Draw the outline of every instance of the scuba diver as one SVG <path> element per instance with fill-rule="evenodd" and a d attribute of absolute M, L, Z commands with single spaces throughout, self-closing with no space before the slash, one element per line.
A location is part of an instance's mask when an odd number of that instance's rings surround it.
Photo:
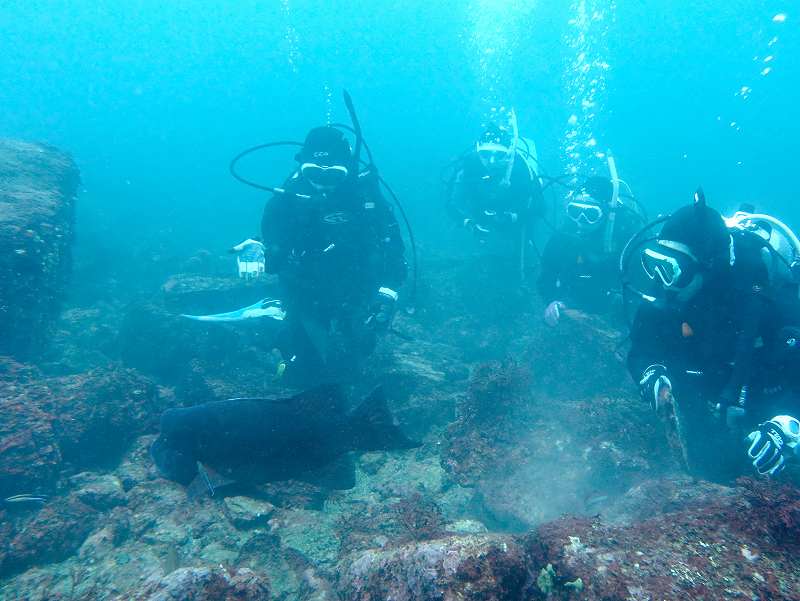
<path fill-rule="evenodd" d="M 619 257 L 626 242 L 646 222 L 633 195 L 628 196 L 629 202 L 621 202 L 619 186 L 622 181 L 618 179 L 614 157 L 608 156 L 610 177 L 589 177 L 578 190 L 570 194 L 566 209 L 566 225 L 556 231 L 547 242 L 541 260 L 541 269 L 538 281 L 539 291 L 546 304 L 544 319 L 548 325 L 555 326 L 559 323 L 562 311 L 567 308 L 586 310 L 596 313 L 608 313 L 621 304 L 621 288 L 618 270 Z"/>
<path fill-rule="evenodd" d="M 800 399 L 796 396 L 800 382 L 800 315 L 795 274 L 800 256 L 800 242 L 787 226 L 769 215 L 740 212 L 727 220 L 706 204 L 702 191 L 698 189 L 694 203 L 650 224 L 633 237 L 619 262 L 627 290 L 635 292 L 641 299 L 632 327 L 628 366 L 631 376 L 639 386 L 642 397 L 662 416 L 673 436 L 670 444 L 682 454 L 681 462 L 691 473 L 723 482 L 739 474 L 748 461 L 760 475 L 774 475 L 782 471 L 800 443 Z M 630 263 L 638 264 L 637 276 L 650 288 L 645 292 L 634 289 L 627 273 Z M 654 236 L 645 235 L 661 223 L 661 230 Z"/>
<path fill-rule="evenodd" d="M 360 168 L 358 156 L 340 130 L 330 125 L 311 129 L 296 157 L 297 167 L 281 189 L 277 189 L 263 210 L 262 234 L 266 257 L 266 271 L 278 275 L 282 305 L 286 316 L 276 345 L 282 357 L 279 372 L 287 365 L 304 383 L 346 379 L 345 372 L 359 365 L 359 360 L 371 352 L 379 334 L 388 330 L 395 312 L 399 289 L 407 275 L 403 239 L 392 209 L 381 194 L 378 173 L 371 164 L 365 171 Z"/>
<path fill-rule="evenodd" d="M 523 270 L 526 264 L 525 254 L 533 245 L 533 221 L 543 214 L 544 201 L 541 182 L 538 173 L 538 162 L 535 145 L 528 139 L 519 137 L 516 116 L 513 110 L 500 109 L 493 114 L 474 150 L 467 153 L 458 160 L 446 188 L 446 209 L 456 223 L 471 232 L 480 244 L 510 242 L 517 248 Z"/>

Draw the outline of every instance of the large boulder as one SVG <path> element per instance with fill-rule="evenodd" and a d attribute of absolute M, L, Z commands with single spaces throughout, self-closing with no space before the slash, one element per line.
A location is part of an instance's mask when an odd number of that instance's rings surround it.
<path fill-rule="evenodd" d="M 598 396 L 590 400 L 563 400 L 555 402 L 537 387 L 542 370 L 511 361 L 482 363 L 474 369 L 468 392 L 458 405 L 458 419 L 448 427 L 442 446 L 441 463 L 451 478 L 460 485 L 475 487 L 474 510 L 491 529 L 524 531 L 566 513 L 591 515 L 610 497 L 618 496 L 639 480 L 669 468 L 668 458 L 659 453 L 659 434 L 646 407 L 635 398 Z"/>
<path fill-rule="evenodd" d="M 240 569 L 220 567 L 210 568 L 179 568 L 158 581 L 150 583 L 142 590 L 132 595 L 128 593 L 117 597 L 115 601 L 166 601 L 170 600 L 193 601 L 266 601 L 270 600 L 269 584 L 265 577 L 246 568 Z"/>
<path fill-rule="evenodd" d="M 175 387 L 177 396 L 185 404 L 194 404 L 235 396 L 262 396 L 276 390 L 271 386 L 275 368 L 271 353 L 279 323 L 269 318 L 253 319 L 229 323 L 200 322 L 184 318 L 182 314 L 210 314 L 230 311 L 252 304 L 265 297 L 275 296 L 274 280 L 267 278 L 252 283 L 233 277 L 217 277 L 183 274 L 172 276 L 162 287 L 161 293 L 146 302 L 139 302 L 128 307 L 119 332 L 118 345 L 124 363 Z"/>
<path fill-rule="evenodd" d="M 54 148 L 38 144 L 0 139 L 0 353 L 25 358 L 41 348 L 58 313 L 70 270 L 71 260 L 70 249 L 73 238 L 75 196 L 79 185 L 79 174 L 76 165 L 68 155 Z"/>
<path fill-rule="evenodd" d="M 388 599 L 396 601 L 429 600 L 454 601 L 499 601 L 507 599 L 521 599 L 528 580 L 525 551 L 511 538 L 493 535 L 468 536 L 456 536 L 404 546 L 388 550 L 370 550 L 346 560 L 340 571 L 338 586 L 341 598 L 365 601 L 382 601 Z"/>
<path fill-rule="evenodd" d="M 538 575 L 536 585 L 530 588 L 528 599 L 583 599 L 587 601 L 666 599 L 800 599 L 800 567 L 798 537 L 800 530 L 800 492 L 795 488 L 744 480 L 735 489 L 715 488 L 699 483 L 694 495 L 686 492 L 693 486 L 685 482 L 665 482 L 649 489 L 670 497 L 669 503 L 638 491 L 628 501 L 626 509 L 629 515 L 652 515 L 647 519 L 619 526 L 596 519 L 565 518 L 541 527 L 529 539 L 530 571 Z M 660 513 L 668 504 L 672 506 L 667 513 Z"/>
<path fill-rule="evenodd" d="M 16 532 L 8 532 L 6 537 L 0 537 L 0 576 L 6 576 L 23 570 L 33 565 L 64 560 L 77 550 L 94 528 L 98 518 L 97 512 L 74 496 L 52 500 L 35 516 Z"/>
<path fill-rule="evenodd" d="M 49 378 L 11 368 L 16 364 L 5 362 L 0 365 L 0 411 L 4 417 L 0 425 L 0 498 L 15 494 L 55 490 L 61 472 L 68 468 L 74 471 L 111 465 L 120 459 L 127 447 L 138 435 L 156 430 L 158 417 L 166 405 L 153 383 L 133 370 L 110 367 L 72 376 Z M 3 367 L 9 375 L 3 378 Z"/>

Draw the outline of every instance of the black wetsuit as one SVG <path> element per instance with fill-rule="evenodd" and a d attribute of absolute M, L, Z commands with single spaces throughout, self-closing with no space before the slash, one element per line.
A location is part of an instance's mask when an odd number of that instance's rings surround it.
<path fill-rule="evenodd" d="M 535 218 L 542 215 L 544 203 L 542 189 L 538 176 L 530 170 L 526 161 L 517 153 L 507 185 L 502 181 L 506 174 L 505 168 L 498 174 L 492 174 L 482 163 L 476 151 L 467 155 L 458 167 L 447 195 L 447 209 L 452 218 L 462 225 L 467 218 L 491 233 L 495 232 L 506 235 L 518 234 L 522 227 L 527 227 L 530 233 L 532 223 Z M 510 212 L 518 218 L 513 223 L 509 217 Z"/>
<path fill-rule="evenodd" d="M 380 193 L 375 173 L 361 176 L 358 181 L 349 180 L 330 193 L 322 194 L 301 177 L 293 176 L 284 187 L 290 193 L 273 195 L 265 207 L 262 220 L 262 233 L 266 251 L 266 270 L 279 276 L 283 304 L 287 312 L 286 325 L 278 345 L 285 359 L 296 357 L 295 363 L 316 376 L 320 370 L 337 370 L 342 360 L 350 364 L 372 351 L 375 339 L 374 332 L 364 324 L 382 286 L 397 291 L 405 280 L 407 270 L 401 233 L 391 208 Z M 301 198 L 291 193 L 309 195 L 310 199 Z"/>
<path fill-rule="evenodd" d="M 625 244 L 641 225 L 639 216 L 620 209 L 615 218 L 612 247 L 609 253 L 604 248 L 606 229 L 605 221 L 596 231 L 581 234 L 572 223 L 555 233 L 548 241 L 542 255 L 541 268 L 538 284 L 540 293 L 546 305 L 556 301 L 562 301 L 569 307 L 600 314 L 610 313 L 615 307 L 621 307 L 621 285 L 619 273 L 619 256 Z"/>
<path fill-rule="evenodd" d="M 633 379 L 638 383 L 649 366 L 659 364 L 665 366 L 682 419 L 690 469 L 698 475 L 718 480 L 727 480 L 741 473 L 746 459 L 744 436 L 759 424 L 779 414 L 799 415 L 800 402 L 795 395 L 800 385 L 800 352 L 787 344 L 800 320 L 796 296 L 783 289 L 777 293 L 775 283 L 770 288 L 767 271 L 757 248 L 740 235 L 735 240 L 736 263 L 731 269 L 712 277 L 709 273 L 703 287 L 693 299 L 684 305 L 643 303 L 637 312 L 631 332 L 631 346 L 628 356 L 628 367 Z M 727 406 L 736 405 L 745 386 L 744 414 L 735 427 L 727 427 L 725 418 Z M 722 404 L 721 411 L 715 410 L 718 403 Z"/>

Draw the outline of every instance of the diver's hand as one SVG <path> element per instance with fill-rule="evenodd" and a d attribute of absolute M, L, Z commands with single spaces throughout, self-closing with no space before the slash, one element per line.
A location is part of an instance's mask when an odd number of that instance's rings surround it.
<path fill-rule="evenodd" d="M 747 453 L 755 469 L 759 474 L 772 476 L 781 472 L 785 467 L 787 459 L 793 455 L 800 439 L 800 422 L 791 416 L 779 415 L 762 424 L 755 430 L 749 434 L 746 440 L 749 445 Z"/>
<path fill-rule="evenodd" d="M 398 293 L 392 289 L 387 287 L 380 287 L 373 305 L 371 314 L 366 323 L 380 330 L 388 330 L 393 320 L 396 310 Z"/>
<path fill-rule="evenodd" d="M 544 319 L 547 325 L 551 327 L 557 326 L 560 320 L 562 310 L 566 308 L 565 302 L 557 301 L 552 301 L 546 308 L 544 312 Z"/>
<path fill-rule="evenodd" d="M 639 382 L 640 392 L 643 400 L 647 401 L 654 410 L 657 411 L 670 400 L 672 393 L 672 386 L 671 382 L 667 376 L 667 370 L 665 366 L 660 364 L 655 364 L 646 368 Z"/>
<path fill-rule="evenodd" d="M 249 238 L 232 247 L 228 251 L 228 253 L 233 254 L 238 254 L 243 252 L 248 249 L 255 247 L 259 249 L 263 252 L 265 249 L 265 245 L 261 241 L 254 239 Z"/>

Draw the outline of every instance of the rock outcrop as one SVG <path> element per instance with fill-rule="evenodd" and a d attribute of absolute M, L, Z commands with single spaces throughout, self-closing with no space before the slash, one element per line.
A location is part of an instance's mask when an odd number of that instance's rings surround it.
<path fill-rule="evenodd" d="M 128 594 L 119 597 L 114 601 L 165 601 L 171 599 L 186 601 L 266 601 L 270 599 L 268 581 L 262 576 L 246 568 L 238 570 L 219 568 L 179 568 L 158 581 L 147 585 L 141 592 L 132 596 Z"/>
<path fill-rule="evenodd" d="M 396 601 L 429 600 L 454 601 L 500 601 L 508 599 L 521 599 L 528 580 L 527 561 L 524 548 L 511 538 L 491 535 L 453 537 L 420 543 L 383 551 L 368 551 L 347 560 L 341 570 L 338 585 L 341 599 L 357 599 L 361 601 L 382 601 L 389 599 Z"/>
<path fill-rule="evenodd" d="M 13 373 L 0 374 L 0 412 L 3 416 L 0 426 L 0 498 L 20 493 L 51 492 L 57 487 L 59 474 L 65 470 L 76 471 L 113 465 L 139 434 L 155 431 L 164 402 L 153 383 L 133 370 L 113 367 L 96 369 L 88 373 L 61 377 L 47 378 L 7 360 L 0 365 Z"/>
<path fill-rule="evenodd" d="M 79 179 L 78 168 L 67 154 L 45 145 L 0 139 L 0 354 L 26 358 L 44 346 L 54 320 L 58 315 L 71 267 L 71 245 L 73 240 L 74 208 Z"/>

